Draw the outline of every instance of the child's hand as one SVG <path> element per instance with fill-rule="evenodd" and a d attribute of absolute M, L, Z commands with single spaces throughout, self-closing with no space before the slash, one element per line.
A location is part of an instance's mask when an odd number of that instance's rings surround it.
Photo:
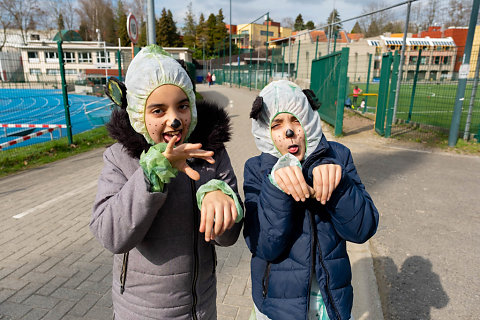
<path fill-rule="evenodd" d="M 192 158 L 199 158 L 203 159 L 212 164 L 216 162 L 215 161 L 212 156 L 214 155 L 214 151 L 207 151 L 200 149 L 202 145 L 199 143 L 195 144 L 187 143 L 182 144 L 174 148 L 176 139 L 174 136 L 169 142 L 163 154 L 168 160 L 173 167 L 186 174 L 193 180 L 199 180 L 200 176 L 198 172 L 194 170 L 186 163 L 186 159 Z"/>
<path fill-rule="evenodd" d="M 290 166 L 279 169 L 274 172 L 276 182 L 279 186 L 285 193 L 290 195 L 297 201 L 305 201 L 305 199 L 314 194 L 314 190 L 307 184 L 303 176 L 302 170 L 297 166 Z"/>
<path fill-rule="evenodd" d="M 313 182 L 315 194 L 316 199 L 324 205 L 330 199 L 331 195 L 340 182 L 341 178 L 342 172 L 341 166 L 334 164 L 324 164 L 318 166 L 313 169 Z"/>
<path fill-rule="evenodd" d="M 237 211 L 235 203 L 233 199 L 219 190 L 215 190 L 206 194 L 203 199 L 201 211 L 201 219 L 199 231 L 203 233 L 205 231 L 205 241 L 209 242 L 210 240 L 214 240 L 217 235 L 218 237 L 233 226 L 237 217 Z"/>

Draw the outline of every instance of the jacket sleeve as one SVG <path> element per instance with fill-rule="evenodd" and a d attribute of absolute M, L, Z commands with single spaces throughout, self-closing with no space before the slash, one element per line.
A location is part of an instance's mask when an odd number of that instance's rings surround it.
<path fill-rule="evenodd" d="M 111 149 L 107 149 L 104 154 L 104 165 L 98 183 L 98 189 L 93 209 L 92 219 L 90 223 L 91 231 L 104 247 L 115 254 L 127 252 L 136 246 L 145 236 L 167 196 L 167 192 L 148 192 L 150 186 L 141 166 L 128 179 L 117 164 L 115 157 Z"/>
<path fill-rule="evenodd" d="M 345 240 L 356 243 L 362 243 L 366 241 L 375 234 L 378 225 L 379 215 L 377 210 L 371 198 L 360 179 L 353 161 L 350 150 L 346 147 L 339 152 L 345 152 L 344 163 L 338 163 L 337 157 L 329 158 L 324 158 L 317 162 L 309 168 L 308 175 L 309 182 L 313 180 L 313 170 L 317 165 L 327 163 L 335 163 L 341 165 L 342 169 L 342 177 L 339 184 L 332 194 L 331 199 L 326 203 L 326 208 L 330 215 L 336 232 Z"/>
<path fill-rule="evenodd" d="M 216 157 L 216 174 L 215 179 L 221 180 L 227 183 L 232 189 L 234 191 L 241 206 L 243 209 L 243 204 L 241 200 L 240 196 L 238 192 L 237 179 L 231 164 L 228 154 L 225 149 L 221 149 L 217 151 L 218 157 Z M 243 224 L 243 220 L 238 221 L 240 222 L 235 223 L 233 227 L 225 231 L 222 235 L 215 238 L 215 244 L 222 246 L 229 246 L 234 245 L 238 238 Z"/>
<path fill-rule="evenodd" d="M 292 197 L 286 194 L 271 183 L 267 175 L 261 177 L 259 159 L 252 158 L 245 163 L 244 176 L 245 210 L 245 222 L 244 235 L 247 245 L 252 253 L 267 261 L 272 261 L 282 255 L 291 241 L 290 240 L 293 225 L 292 216 L 294 201 Z"/>

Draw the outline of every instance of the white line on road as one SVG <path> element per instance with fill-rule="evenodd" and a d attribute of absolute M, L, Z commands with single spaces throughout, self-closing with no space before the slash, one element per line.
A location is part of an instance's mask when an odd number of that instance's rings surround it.
<path fill-rule="evenodd" d="M 83 191 L 91 188 L 96 186 L 98 181 L 96 180 L 95 180 L 81 187 L 61 195 L 55 198 L 49 200 L 45 202 L 27 210 L 23 212 L 13 216 L 12 218 L 19 219 L 38 210 L 47 208 L 56 202 L 73 196 Z"/>

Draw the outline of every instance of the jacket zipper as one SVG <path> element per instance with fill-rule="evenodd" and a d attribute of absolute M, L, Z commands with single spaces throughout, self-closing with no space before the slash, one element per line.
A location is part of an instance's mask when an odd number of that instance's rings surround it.
<path fill-rule="evenodd" d="M 320 263 L 326 276 L 326 290 L 330 304 L 331 304 L 335 312 L 337 319 L 341 319 L 340 315 L 334 303 L 334 301 L 329 288 L 329 274 L 324 264 L 322 252 L 321 248 L 318 241 L 316 241 L 316 246 L 318 247 L 319 253 L 319 257 Z M 313 213 L 310 213 L 312 217 L 313 219 Z M 316 234 L 315 233 L 315 238 L 317 238 Z"/>
<path fill-rule="evenodd" d="M 316 259 L 315 254 L 316 238 L 316 229 L 314 226 L 314 218 L 313 213 L 309 212 L 310 220 L 311 238 L 312 242 L 311 249 L 311 259 L 312 261 L 311 266 L 311 270 L 309 280 L 308 292 L 307 297 L 307 312 L 306 319 L 308 319 L 308 314 L 310 306 L 311 290 L 313 275 L 315 273 L 315 269 Z"/>
<path fill-rule="evenodd" d="M 193 233 L 194 237 L 193 242 L 194 259 L 192 289 L 192 309 L 191 311 L 192 315 L 192 319 L 197 320 L 196 311 L 197 298 L 196 291 L 196 284 L 198 276 L 198 266 L 199 262 L 198 251 L 198 236 L 197 231 L 199 227 L 198 224 L 198 208 L 196 205 L 195 189 L 196 191 L 195 185 L 193 180 L 191 180 L 192 202 L 194 210 L 193 209 L 194 215 L 193 214 L 194 228 Z"/>
<path fill-rule="evenodd" d="M 271 262 L 267 262 L 267 266 L 266 266 L 263 278 L 262 285 L 263 290 L 262 291 L 263 297 L 265 298 L 268 292 L 269 279 L 269 275 L 271 266 Z"/>

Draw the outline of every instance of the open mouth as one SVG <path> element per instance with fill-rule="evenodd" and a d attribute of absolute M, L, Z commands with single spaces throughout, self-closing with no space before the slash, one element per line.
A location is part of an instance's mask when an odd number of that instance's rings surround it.
<path fill-rule="evenodd" d="M 294 155 L 298 153 L 299 149 L 299 146 L 295 144 L 293 145 L 288 146 L 288 152 Z"/>
<path fill-rule="evenodd" d="M 177 131 L 173 131 L 165 132 L 162 134 L 163 138 L 166 143 L 169 143 L 171 139 L 176 139 L 175 144 L 176 144 L 181 140 L 182 136 L 181 130 L 175 130 Z"/>

